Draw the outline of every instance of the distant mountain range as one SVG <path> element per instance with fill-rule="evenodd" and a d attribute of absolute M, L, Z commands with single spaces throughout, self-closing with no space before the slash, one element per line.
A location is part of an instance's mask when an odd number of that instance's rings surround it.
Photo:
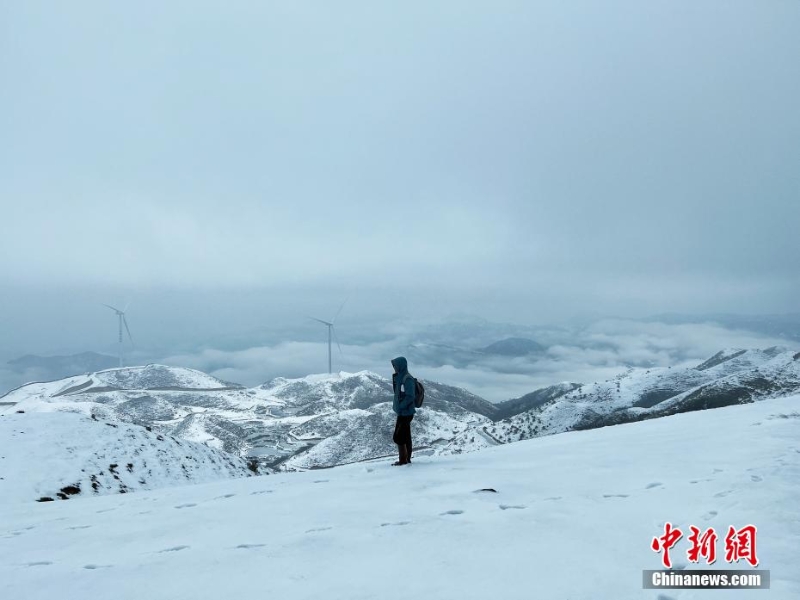
<path fill-rule="evenodd" d="M 255 388 L 245 388 L 190 369 L 153 365 L 108 370 L 20 387 L 0 399 L 7 412 L 65 411 L 78 412 L 102 421 L 130 423 L 145 426 L 159 434 L 200 443 L 243 457 L 255 457 L 265 470 L 287 470 L 325 467 L 393 454 L 395 450 L 391 437 L 395 417 L 391 409 L 391 384 L 388 379 L 368 371 L 310 376 L 296 379 L 278 378 Z M 495 405 L 461 388 L 425 380 L 426 402 L 413 421 L 415 445 L 422 452 L 457 453 L 558 432 L 607 426 L 797 393 L 800 389 L 800 353 L 775 347 L 762 350 L 727 349 L 692 368 L 633 369 L 613 379 L 584 385 L 565 382 Z"/>
<path fill-rule="evenodd" d="M 731 349 L 720 352 L 693 368 L 672 368 L 632 369 L 614 379 L 580 386 L 569 385 L 572 389 L 548 399 L 544 395 L 533 407 L 488 425 L 484 425 L 462 433 L 440 452 L 464 452 L 499 443 L 508 443 L 539 436 L 574 430 L 590 429 L 667 416 L 678 413 L 715 408 L 794 394 L 800 391 L 800 353 L 781 347 L 773 347 L 762 350 Z"/>
<path fill-rule="evenodd" d="M 17 372 L 23 372 L 29 370 L 40 370 L 50 374 L 56 374 L 60 377 L 68 376 L 77 373 L 85 373 L 98 371 L 118 366 L 118 357 L 90 352 L 85 352 L 71 355 L 49 356 L 28 355 L 8 361 L 9 368 Z"/>
<path fill-rule="evenodd" d="M 546 351 L 545 347 L 533 340 L 525 338 L 512 337 L 491 344 L 479 350 L 486 354 L 493 354 L 513 357 L 524 356 Z"/>

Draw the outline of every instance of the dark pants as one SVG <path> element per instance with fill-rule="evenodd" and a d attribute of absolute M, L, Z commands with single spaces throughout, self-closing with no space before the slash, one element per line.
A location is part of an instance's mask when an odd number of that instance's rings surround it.
<path fill-rule="evenodd" d="M 413 415 L 408 416 L 398 416 L 397 419 L 393 439 L 394 443 L 400 446 L 405 446 L 408 458 L 410 461 L 412 449 L 412 442 L 410 424 L 413 419 Z"/>

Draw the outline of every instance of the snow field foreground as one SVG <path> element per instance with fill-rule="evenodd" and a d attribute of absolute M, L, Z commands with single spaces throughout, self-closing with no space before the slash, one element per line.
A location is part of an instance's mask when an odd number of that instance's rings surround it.
<path fill-rule="evenodd" d="M 0 508 L 0 598 L 117 600 L 265 598 L 288 599 L 579 599 L 800 598 L 800 573 L 796 558 L 800 534 L 800 395 L 752 404 L 684 414 L 639 423 L 539 438 L 467 455 L 417 458 L 410 467 L 390 467 L 389 460 L 300 473 L 291 473 L 50 503 L 8 502 Z M 666 520 L 682 529 L 715 527 L 722 539 L 728 526 L 757 525 L 759 568 L 771 570 L 770 591 L 642 590 L 642 569 L 661 569 L 661 557 L 650 549 L 651 539 L 662 534 Z M 710 567 L 687 564 L 685 538 L 671 551 L 674 564 L 687 569 Z M 713 568 L 732 568 L 720 558 Z"/>

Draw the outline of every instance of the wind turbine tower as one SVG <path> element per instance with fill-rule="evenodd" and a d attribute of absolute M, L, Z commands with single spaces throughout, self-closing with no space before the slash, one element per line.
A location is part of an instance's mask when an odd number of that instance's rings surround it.
<path fill-rule="evenodd" d="M 312 319 L 327 326 L 328 334 L 328 360 L 329 374 L 332 373 L 332 336 L 336 341 L 341 355 L 341 347 L 335 332 L 334 324 L 336 319 L 339 315 L 347 302 L 347 298 L 341 306 L 334 317 L 330 322 L 313 317 L 309 317 Z"/>
<path fill-rule="evenodd" d="M 127 304 L 124 310 L 120 310 L 112 306 L 106 304 L 102 304 L 114 311 L 118 317 L 119 325 L 119 335 L 118 339 L 119 347 L 119 368 L 123 367 L 124 350 L 123 339 L 123 324 L 128 334 L 131 344 L 133 344 L 132 338 L 125 315 L 128 308 Z"/>

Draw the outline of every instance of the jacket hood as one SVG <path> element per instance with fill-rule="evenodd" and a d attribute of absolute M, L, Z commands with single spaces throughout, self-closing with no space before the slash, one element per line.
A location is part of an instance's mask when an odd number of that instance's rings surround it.
<path fill-rule="evenodd" d="M 391 360 L 391 363 L 398 373 L 402 373 L 407 371 L 407 361 L 405 357 L 401 356 Z"/>

